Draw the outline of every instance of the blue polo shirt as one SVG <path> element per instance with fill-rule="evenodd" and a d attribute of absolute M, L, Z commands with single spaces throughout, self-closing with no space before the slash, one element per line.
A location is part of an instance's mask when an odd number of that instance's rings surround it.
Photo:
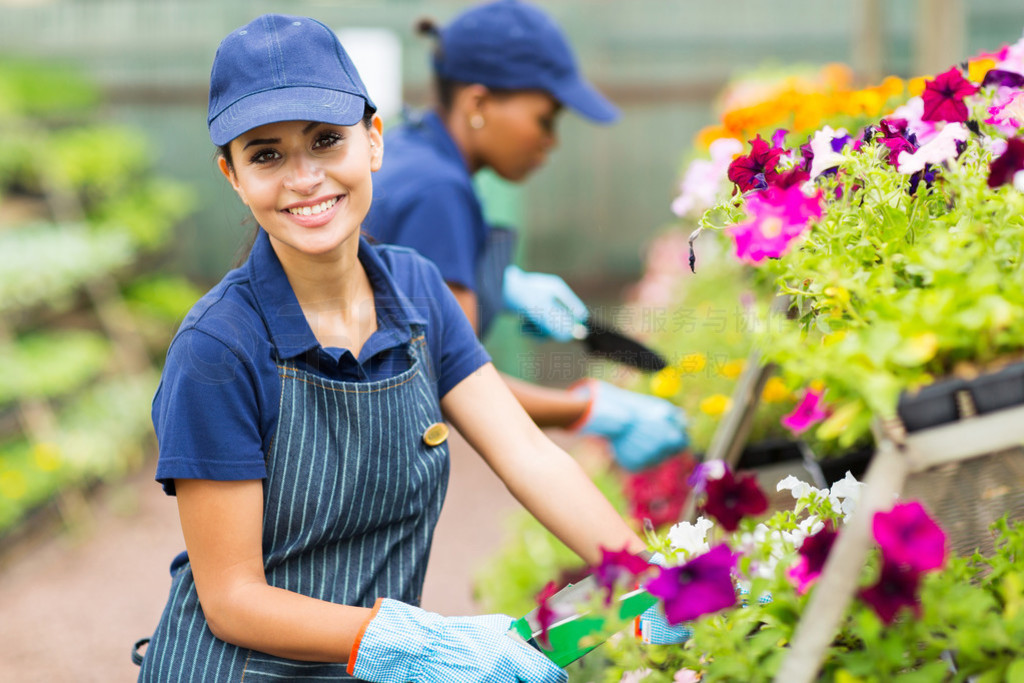
<path fill-rule="evenodd" d="M 414 324 L 423 330 L 437 382 L 438 399 L 490 359 L 434 265 L 410 249 L 385 245 L 372 245 L 361 239 L 358 255 L 373 289 L 378 327 L 355 357 L 347 348 L 321 347 L 309 326 L 266 233 L 261 229 L 246 263 L 229 273 L 191 309 L 170 344 L 162 377 L 153 402 L 152 417 L 160 448 L 156 476 L 168 494 L 174 494 L 173 478 L 224 480 L 265 479 L 264 457 L 278 424 L 281 385 L 277 363 L 279 359 L 330 379 L 359 382 L 386 379 L 407 370 L 410 363 L 406 350 Z"/>
<path fill-rule="evenodd" d="M 489 230 L 465 160 L 436 113 L 428 112 L 412 116 L 385 134 L 383 164 L 373 177 L 374 197 L 370 212 L 363 224 L 364 229 L 378 241 L 413 248 L 436 264 L 444 280 L 477 291 L 476 269 L 483 252 Z"/>

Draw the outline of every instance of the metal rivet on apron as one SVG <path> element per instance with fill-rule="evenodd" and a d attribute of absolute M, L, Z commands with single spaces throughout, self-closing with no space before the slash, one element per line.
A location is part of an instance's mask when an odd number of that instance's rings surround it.
<path fill-rule="evenodd" d="M 430 425 L 423 434 L 422 438 L 425 444 L 432 447 L 444 443 L 448 437 L 449 429 L 445 423 L 441 422 L 437 422 Z"/>

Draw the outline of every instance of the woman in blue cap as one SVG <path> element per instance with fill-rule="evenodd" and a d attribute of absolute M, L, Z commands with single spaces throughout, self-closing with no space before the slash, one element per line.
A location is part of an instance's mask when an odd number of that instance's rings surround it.
<path fill-rule="evenodd" d="M 538 652 L 505 634 L 513 621 L 507 616 L 444 617 L 417 608 L 431 539 L 445 493 L 449 466 L 445 419 L 455 425 L 522 503 L 585 561 L 598 563 L 601 547 L 643 552 L 644 544 L 595 488 L 572 458 L 552 444 L 527 416 L 493 367 L 435 266 L 408 248 L 368 244 L 359 233 L 371 201 L 371 174 L 380 167 L 383 150 L 380 121 L 359 76 L 335 35 L 323 24 L 304 17 L 264 15 L 226 36 L 216 54 L 211 75 L 208 125 L 221 170 L 260 226 L 250 255 L 194 306 L 173 338 L 152 410 L 160 450 L 156 478 L 177 501 L 187 551 L 173 562 L 170 597 L 141 663 L 140 681 L 266 681 L 299 680 L 565 682 L 565 673 Z"/>
<path fill-rule="evenodd" d="M 514 247 L 513 232 L 487 225 L 471 177 L 487 167 L 506 180 L 518 183 L 543 164 L 556 142 L 555 123 L 564 106 L 597 123 L 611 123 L 619 111 L 581 76 L 564 33 L 547 14 L 535 6 L 518 0 L 497 0 L 469 8 L 441 29 L 429 21 L 420 21 L 420 30 L 437 39 L 433 62 L 438 100 L 436 110 L 412 117 L 387 135 L 388 157 L 376 179 L 374 204 L 364 227 L 378 241 L 412 247 L 435 263 L 480 337 L 484 336 L 496 314 L 506 308 L 519 314 L 540 333 L 566 342 L 587 318 L 587 309 L 561 278 L 550 274 L 525 272 L 511 263 Z M 516 378 L 505 379 L 530 416 L 541 426 L 559 426 L 607 438 L 617 462 L 630 470 L 642 469 L 682 450 L 688 443 L 682 412 L 670 402 L 592 380 L 565 391 L 534 385 Z"/>

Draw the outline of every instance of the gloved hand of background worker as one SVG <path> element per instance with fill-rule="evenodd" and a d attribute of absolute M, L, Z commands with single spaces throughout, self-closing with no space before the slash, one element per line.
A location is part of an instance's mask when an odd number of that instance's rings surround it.
<path fill-rule="evenodd" d="M 560 341 L 574 340 L 574 332 L 586 322 L 589 314 L 586 306 L 560 276 L 551 274 L 527 272 L 511 264 L 504 270 L 502 293 L 505 307 L 523 317 L 532 333 Z"/>
<path fill-rule="evenodd" d="M 375 683 L 444 681 L 450 683 L 476 683 L 483 681 L 498 683 L 567 683 L 567 673 L 538 651 L 506 635 L 514 620 L 510 616 L 498 614 L 469 617 L 446 617 L 391 599 L 382 599 L 364 627 L 361 637 L 351 656 L 348 671 L 357 678 Z"/>
<path fill-rule="evenodd" d="M 654 465 L 685 448 L 689 443 L 685 415 L 679 407 L 667 400 L 630 391 L 600 380 L 588 380 L 574 387 L 573 392 L 586 392 L 590 399 L 590 405 L 582 420 L 573 426 L 581 433 L 599 435 L 609 440 L 616 462 L 629 471 L 637 471 Z"/>

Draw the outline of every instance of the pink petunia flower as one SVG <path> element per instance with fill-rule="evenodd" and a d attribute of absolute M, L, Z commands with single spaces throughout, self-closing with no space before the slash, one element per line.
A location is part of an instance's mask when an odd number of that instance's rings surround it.
<path fill-rule="evenodd" d="M 1014 135 L 1024 124 L 1024 91 L 1014 88 L 998 88 L 993 105 L 988 109 L 989 117 L 984 122 L 994 126 L 1005 136 Z"/>
<path fill-rule="evenodd" d="M 735 605 L 738 601 L 731 574 L 738 560 L 726 544 L 720 544 L 709 551 L 680 566 L 661 569 L 657 577 L 646 583 L 644 587 L 653 595 L 662 599 L 667 622 L 674 625 Z"/>
<path fill-rule="evenodd" d="M 550 598 L 559 590 L 555 582 L 551 581 L 546 585 L 536 597 L 538 607 L 536 615 L 540 628 L 539 641 L 546 646 L 550 644 L 548 635 L 548 631 L 551 625 L 563 616 L 556 613 L 549 603 Z"/>
<path fill-rule="evenodd" d="M 619 551 L 610 551 L 602 547 L 602 561 L 594 570 L 594 575 L 599 585 L 606 589 L 605 602 L 606 606 L 610 604 L 616 588 L 631 587 L 635 582 L 636 577 L 653 568 L 649 563 L 624 549 Z"/>
<path fill-rule="evenodd" d="M 721 138 L 712 142 L 709 148 L 710 160 L 698 159 L 691 162 L 680 185 L 680 195 L 671 203 L 671 209 L 675 215 L 680 216 L 701 212 L 715 204 L 719 192 L 733 158 L 743 151 L 743 143 L 735 138 Z"/>
<path fill-rule="evenodd" d="M 947 553 L 946 544 L 946 534 L 928 514 L 918 501 L 896 504 L 889 512 L 879 512 L 874 515 L 872 525 L 873 534 L 885 560 L 921 572 L 941 568 L 945 561 Z"/>
<path fill-rule="evenodd" d="M 822 217 L 821 194 L 807 197 L 797 185 L 784 188 L 772 187 L 762 192 L 748 196 L 745 208 L 751 217 L 749 221 L 728 227 L 724 231 L 733 239 L 736 257 L 742 261 L 757 264 L 768 258 L 778 258 L 788 251 L 792 243 L 808 229 L 811 221 Z"/>
<path fill-rule="evenodd" d="M 799 594 L 805 593 L 822 572 L 828 556 L 834 544 L 838 534 L 830 521 L 818 532 L 804 539 L 799 551 L 799 557 L 796 563 L 787 572 L 788 577 L 793 581 Z"/>
<path fill-rule="evenodd" d="M 781 424 L 786 427 L 795 434 L 799 435 L 808 429 L 815 423 L 824 419 L 829 415 L 822 405 L 823 392 L 807 388 L 800 402 L 793 410 L 781 419 Z"/>
<path fill-rule="evenodd" d="M 964 99 L 977 92 L 978 87 L 965 79 L 957 67 L 952 67 L 947 71 L 926 82 L 924 91 L 921 96 L 924 104 L 924 113 L 921 119 L 928 121 L 966 122 L 969 115 L 968 109 Z"/>

